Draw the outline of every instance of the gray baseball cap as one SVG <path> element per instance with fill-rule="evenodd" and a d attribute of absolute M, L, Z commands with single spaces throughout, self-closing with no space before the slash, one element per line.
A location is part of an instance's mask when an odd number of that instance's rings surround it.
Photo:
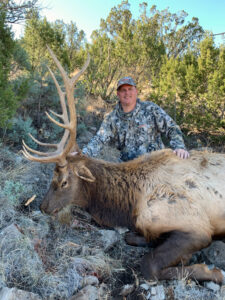
<path fill-rule="evenodd" d="M 134 81 L 131 77 L 127 76 L 128 77 L 124 77 L 119 80 L 117 84 L 117 90 L 123 85 L 125 84 L 133 86 L 137 87 L 136 86 L 136 85 Z"/>

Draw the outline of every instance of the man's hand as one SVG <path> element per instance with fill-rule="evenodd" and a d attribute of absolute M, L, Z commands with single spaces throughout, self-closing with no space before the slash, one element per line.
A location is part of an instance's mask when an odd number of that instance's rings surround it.
<path fill-rule="evenodd" d="M 188 151 L 187 151 L 183 149 L 175 149 L 174 152 L 176 155 L 182 159 L 186 159 L 190 156 Z"/>

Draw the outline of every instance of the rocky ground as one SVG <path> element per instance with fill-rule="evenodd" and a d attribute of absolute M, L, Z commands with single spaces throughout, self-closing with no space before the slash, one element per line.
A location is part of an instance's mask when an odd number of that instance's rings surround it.
<path fill-rule="evenodd" d="M 146 281 L 142 278 L 139 267 L 140 259 L 145 252 L 150 250 L 145 247 L 134 247 L 126 245 L 124 241 L 124 231 L 119 228 L 113 229 L 99 227 L 86 212 L 74 207 L 72 211 L 66 211 L 56 220 L 42 214 L 39 210 L 39 204 L 48 187 L 52 175 L 53 165 L 43 165 L 26 161 L 19 152 L 14 153 L 0 146 L 0 258 L 0 300 L 16 300 L 66 300 L 129 299 L 150 299 L 154 300 L 175 299 L 225 299 L 225 286 L 220 286 L 212 282 L 201 284 L 183 277 L 175 281 Z M 202 262 L 212 267 L 216 266 L 225 270 L 225 243 L 221 241 L 214 241 L 210 247 L 195 254 L 192 259 L 192 263 Z M 116 161 L 116 152 L 107 150 L 103 158 Z M 36 194 L 35 200 L 29 205 L 25 206 L 26 201 Z"/>

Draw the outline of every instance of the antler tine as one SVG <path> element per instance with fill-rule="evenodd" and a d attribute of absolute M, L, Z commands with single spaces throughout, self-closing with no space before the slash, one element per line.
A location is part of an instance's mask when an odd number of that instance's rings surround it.
<path fill-rule="evenodd" d="M 63 115 L 57 113 L 50 109 L 48 110 L 55 116 L 59 118 L 63 119 Z"/>
<path fill-rule="evenodd" d="M 66 91 L 67 101 L 68 109 L 69 107 L 70 118 L 69 125 L 70 123 L 70 128 L 66 127 L 70 130 L 70 134 L 69 139 L 65 147 L 64 152 L 66 156 L 69 153 L 73 147 L 79 152 L 79 148 L 76 142 L 76 113 L 76 109 L 74 103 L 74 87 L 75 83 L 82 74 L 83 74 L 87 67 L 89 63 L 90 59 L 89 54 L 87 60 L 80 72 L 71 78 L 69 78 L 59 61 L 54 54 L 50 48 L 48 46 L 48 49 L 53 59 L 60 71 L 63 79 Z"/>
<path fill-rule="evenodd" d="M 72 77 L 73 85 L 75 84 L 75 83 L 83 73 L 84 73 L 88 66 L 90 62 L 90 56 L 88 52 L 88 56 L 86 61 L 84 65 L 80 71 L 75 75 Z"/>
<path fill-rule="evenodd" d="M 65 166 L 66 162 L 66 159 L 60 157 L 59 153 L 54 152 L 54 155 L 42 157 L 37 157 L 32 155 L 28 152 L 24 146 L 22 152 L 24 156 L 28 159 L 32 161 L 43 163 L 53 163 L 57 162 L 63 165 L 64 164 Z"/>
<path fill-rule="evenodd" d="M 31 152 L 40 156 L 48 156 L 52 153 L 50 152 L 41 152 L 33 149 L 28 146 L 24 141 L 25 140 L 22 140 L 23 148 L 24 150 L 24 147 Z"/>
<path fill-rule="evenodd" d="M 53 144 L 41 143 L 30 134 L 29 134 L 32 139 L 37 143 L 42 146 L 45 146 L 57 148 L 57 150 L 52 152 L 42 152 L 35 150 L 31 148 L 26 144 L 24 140 L 22 140 L 23 146 L 23 154 L 26 153 L 25 157 L 29 159 L 32 160 L 42 162 L 40 161 L 44 158 L 43 157 L 38 159 L 38 157 L 33 156 L 27 151 L 29 151 L 40 156 L 45 156 L 46 158 L 50 157 L 52 158 L 50 162 L 56 162 L 56 159 L 54 159 L 60 155 L 61 153 L 65 144 L 67 140 L 69 135 L 69 131 L 67 130 L 66 129 L 60 143 L 58 144 Z M 46 160 L 44 160 L 44 162 L 49 162 Z M 29 158 L 28 157 L 29 155 Z"/>
<path fill-rule="evenodd" d="M 60 100 L 62 111 L 63 114 L 61 118 L 64 118 L 64 122 L 69 122 L 68 117 L 68 116 L 65 100 L 65 92 L 62 91 L 54 74 L 50 68 L 48 67 L 50 73 L 56 86 L 60 99 Z"/>
<path fill-rule="evenodd" d="M 84 72 L 89 64 L 90 59 L 89 55 L 85 64 L 79 73 L 71 78 L 69 78 L 66 72 L 55 55 L 51 49 L 47 46 L 48 50 L 59 70 L 62 76 L 65 87 L 66 93 L 62 91 L 62 90 L 59 84 L 50 68 L 49 69 L 51 75 L 56 86 L 60 99 L 62 111 L 61 115 L 51 111 L 53 115 L 62 119 L 64 123 L 61 123 L 56 120 L 47 112 L 46 113 L 47 117 L 56 125 L 65 129 L 63 136 L 61 140 L 58 144 L 53 144 L 41 143 L 31 135 L 30 136 L 36 143 L 42 146 L 47 146 L 56 148 L 56 151 L 50 152 L 48 153 L 35 150 L 26 145 L 23 140 L 23 152 L 24 156 L 30 160 L 38 162 L 56 162 L 64 166 L 67 162 L 66 157 L 73 147 L 73 151 L 76 150 L 79 152 L 79 148 L 76 142 L 76 111 L 74 103 L 74 87 L 75 83 L 78 79 Z M 28 151 L 29 151 L 39 156 L 32 156 Z M 70 120 L 68 116 L 67 105 L 69 110 Z M 67 104 L 66 106 L 65 96 L 67 96 Z"/>
<path fill-rule="evenodd" d="M 68 80 L 69 78 L 66 72 L 57 58 L 49 46 L 47 44 L 47 48 L 51 55 L 55 63 L 60 71 L 61 74 L 63 78 L 63 80 Z"/>
<path fill-rule="evenodd" d="M 71 127 L 70 124 L 64 124 L 59 122 L 50 116 L 50 114 L 46 111 L 45 113 L 50 120 L 58 126 L 64 128 L 65 129 L 69 129 L 70 131 Z"/>
<path fill-rule="evenodd" d="M 64 121 L 65 124 L 68 124 L 69 122 L 68 114 L 66 105 L 65 98 L 66 93 L 62 91 L 62 90 L 54 74 L 50 68 L 49 66 L 48 68 L 50 73 L 56 86 L 57 90 L 59 95 L 62 112 L 62 114 L 60 115 L 51 110 L 50 111 L 52 114 L 60 118 Z M 58 145 L 57 144 L 58 149 L 59 149 L 62 151 L 65 144 L 67 140 L 69 135 L 69 131 L 66 129 L 62 138 L 62 139 Z M 47 115 L 51 121 L 52 121 L 58 125 L 60 125 L 54 121 L 53 120 L 49 114 L 47 114 Z M 50 48 L 47 46 L 50 51 L 50 54 L 53 54 L 54 57 L 54 55 Z M 61 66 L 60 62 L 56 63 L 60 65 L 60 69 L 64 70 Z M 55 57 L 57 61 L 58 61 L 56 57 Z"/>
<path fill-rule="evenodd" d="M 35 138 L 32 136 L 33 135 L 29 133 L 29 135 L 33 141 L 42 146 L 52 147 L 53 148 L 57 148 L 57 144 L 44 143 L 39 141 Z"/>

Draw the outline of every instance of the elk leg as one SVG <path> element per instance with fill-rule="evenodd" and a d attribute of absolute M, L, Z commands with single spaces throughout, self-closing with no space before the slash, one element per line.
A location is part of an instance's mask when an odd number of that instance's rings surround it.
<path fill-rule="evenodd" d="M 194 264 L 196 265 L 186 266 L 170 267 L 165 269 L 160 272 L 160 279 L 164 280 L 177 279 L 188 278 L 200 281 L 213 281 L 219 284 L 222 284 L 224 279 L 221 270 L 215 268 L 211 270 L 204 264 Z"/>
<path fill-rule="evenodd" d="M 147 246 L 148 244 L 144 236 L 143 236 L 136 232 L 135 232 L 130 231 L 125 233 L 125 240 L 128 245 L 135 246 Z"/>
<path fill-rule="evenodd" d="M 168 233 L 164 234 L 161 235 L 161 236 L 154 240 L 147 242 L 144 236 L 137 232 L 130 231 L 125 233 L 125 237 L 124 237 L 127 244 L 133 246 L 143 246 L 141 247 L 148 246 L 154 248 L 163 243 L 168 236 Z"/>
<path fill-rule="evenodd" d="M 221 271 L 216 269 L 210 270 L 204 265 L 181 266 L 173 267 L 180 263 L 186 262 L 189 257 L 195 252 L 203 248 L 207 247 L 211 240 L 209 236 L 203 234 L 199 234 L 191 232 L 187 233 L 178 231 L 172 231 L 167 240 L 153 251 L 147 254 L 143 257 L 141 265 L 141 269 L 142 273 L 146 279 L 157 279 L 161 280 L 178 279 L 185 277 L 189 278 L 193 278 L 200 281 L 203 280 L 211 280 L 218 283 L 222 283 L 223 277 Z"/>

